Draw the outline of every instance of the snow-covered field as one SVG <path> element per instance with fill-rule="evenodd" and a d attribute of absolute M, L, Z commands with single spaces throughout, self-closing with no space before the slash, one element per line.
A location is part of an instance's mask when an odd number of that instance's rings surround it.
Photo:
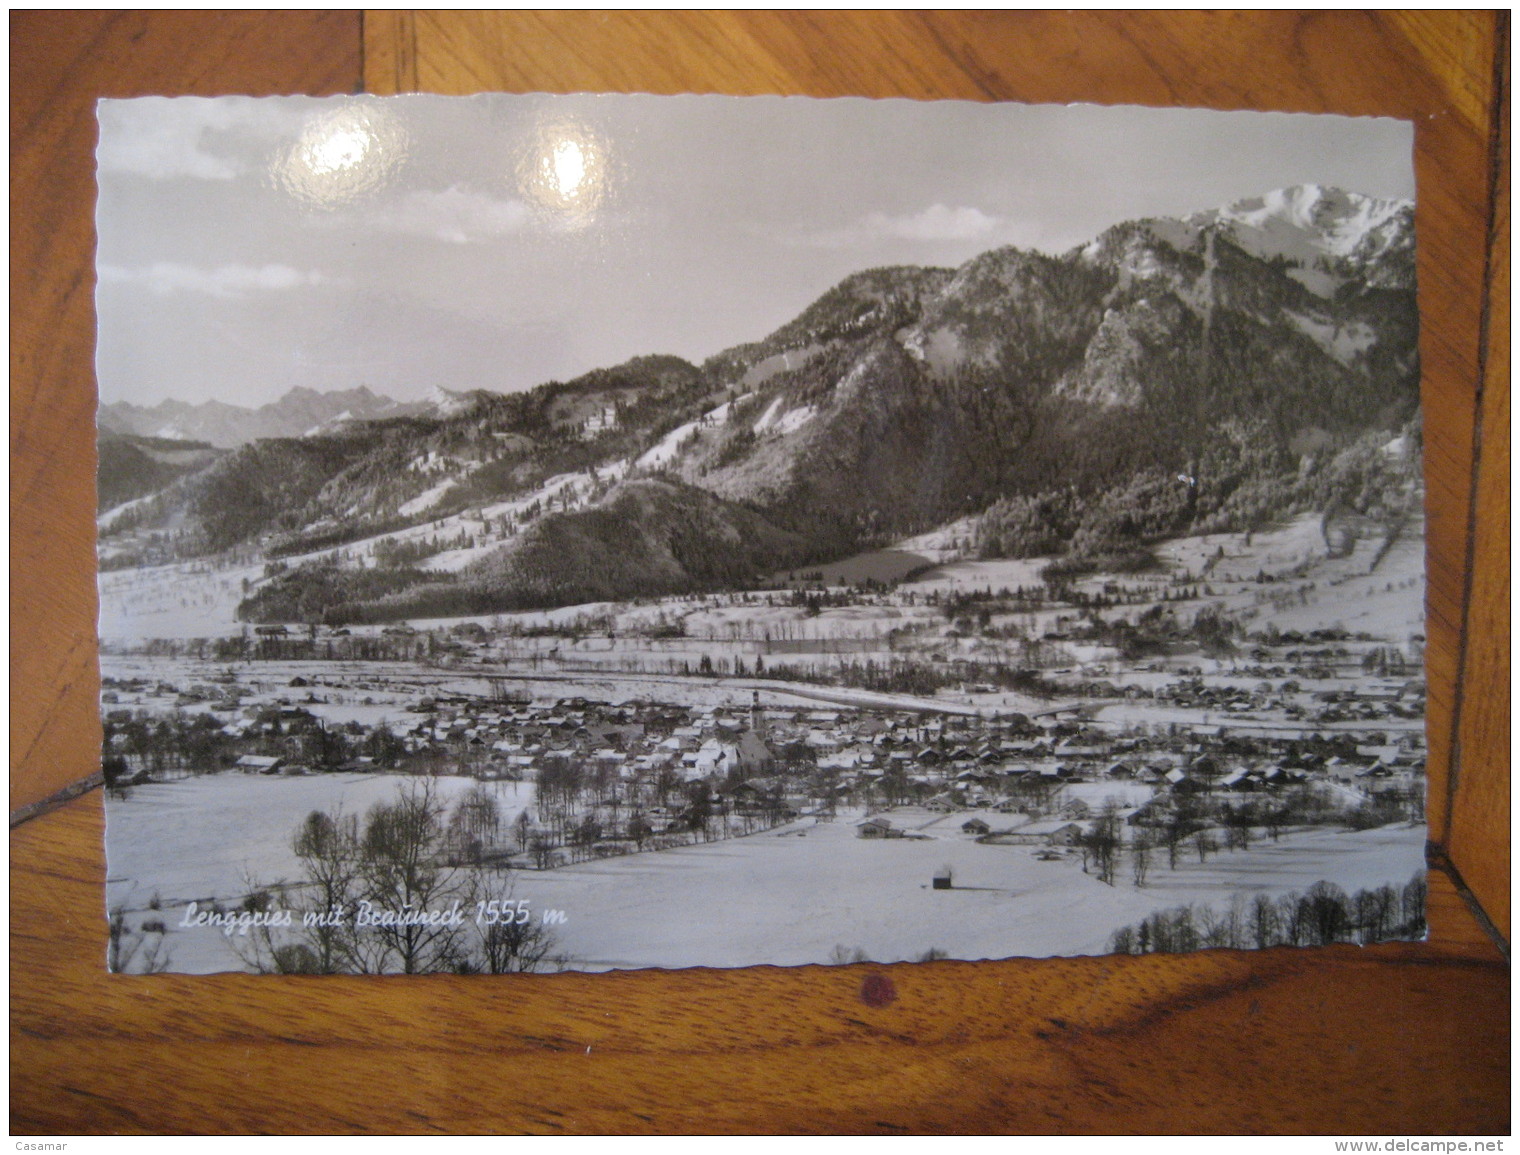
<path fill-rule="evenodd" d="M 577 969 L 827 963 L 837 946 L 881 962 L 919 958 L 934 947 L 965 959 L 1102 953 L 1113 930 L 1180 903 L 1226 904 L 1232 894 L 1301 892 L 1320 879 L 1331 879 L 1348 892 L 1390 883 L 1400 886 L 1423 865 L 1424 829 L 1398 826 L 1353 833 L 1321 829 L 1287 834 L 1279 843 L 1259 842 L 1249 850 L 1214 854 L 1203 865 L 1191 856 L 1172 872 L 1160 855 L 1142 889 L 1123 874 L 1113 887 L 1082 871 L 1078 857 L 1043 862 L 1029 846 L 979 844 L 959 829 L 960 817 L 902 809 L 887 813 L 895 826 L 921 829 L 924 839 L 869 840 L 856 837 L 857 813 L 828 823 L 808 819 L 746 838 L 516 875 L 513 893 L 537 911 L 563 911 L 557 946 Z M 289 835 L 310 810 L 338 806 L 353 814 L 393 795 L 398 779 L 347 775 L 286 779 L 226 775 L 140 789 L 110 806 L 108 901 L 138 911 L 157 893 L 174 969 L 198 972 L 243 968 L 227 941 L 216 929 L 175 927 L 188 900 L 236 899 L 250 876 L 267 882 L 298 877 Z M 509 815 L 529 801 L 530 786 L 503 783 L 501 804 Z M 932 890 L 933 874 L 946 865 L 954 871 L 954 889 Z M 439 781 L 449 794 L 469 785 L 460 778 Z"/>
<path fill-rule="evenodd" d="M 1176 873 L 1154 869 L 1146 887 L 1108 886 L 1081 871 L 1079 860 L 1040 861 L 1027 846 L 982 845 L 955 832 L 928 841 L 857 839 L 852 822 L 797 826 L 740 840 L 572 868 L 520 879 L 518 892 L 538 904 L 568 912 L 562 943 L 582 967 L 786 965 L 827 962 L 834 947 L 858 948 L 876 962 L 914 959 L 937 947 L 965 959 L 1102 953 L 1112 931 L 1160 909 L 1188 902 L 1226 902 L 1233 891 L 1284 893 L 1330 877 L 1348 891 L 1389 882 L 1401 885 L 1423 864 L 1423 829 L 1390 828 L 1356 835 L 1316 832 L 1291 836 L 1278 843 L 1182 864 Z M 931 876 L 944 865 L 954 870 L 954 890 L 932 890 Z"/>
<path fill-rule="evenodd" d="M 1156 553 L 1168 565 L 1197 575 L 1222 576 L 1233 569 L 1252 576 L 1260 569 L 1276 572 L 1304 562 L 1323 557 L 1326 551 L 1317 515 L 1304 515 L 1274 529 L 1253 534 L 1225 533 L 1178 538 L 1157 547 Z"/>
<path fill-rule="evenodd" d="M 235 617 L 236 607 L 247 595 L 244 588 L 263 577 L 262 563 L 218 569 L 204 562 L 187 562 L 163 566 L 102 572 L 99 577 L 99 633 L 106 641 L 151 638 L 190 638 L 223 636 L 241 631 Z"/>
<path fill-rule="evenodd" d="M 419 697 L 436 692 L 454 692 L 485 698 L 501 686 L 542 704 L 573 696 L 619 705 L 658 698 L 693 708 L 748 708 L 757 693 L 762 705 L 793 708 L 825 703 L 838 707 L 964 714 L 1038 710 L 1050 704 L 1011 692 L 977 696 L 976 701 L 918 696 L 754 678 L 642 675 L 629 673 L 489 671 L 489 677 L 401 662 L 332 664 L 310 661 L 267 661 L 238 667 L 234 674 L 245 695 L 243 705 L 271 703 L 308 693 L 290 689 L 289 681 L 297 675 L 311 680 L 319 702 L 302 701 L 303 708 L 336 722 L 358 721 L 365 724 L 400 720 Z M 195 660 L 107 654 L 102 657 L 102 675 L 118 679 L 141 679 L 185 685 L 203 682 L 217 667 Z M 162 709 L 173 700 L 150 689 L 142 692 L 119 691 L 113 707 Z"/>
<path fill-rule="evenodd" d="M 1190 572 L 1215 589 L 1218 604 L 1241 617 L 1248 629 L 1261 629 L 1272 623 L 1281 631 L 1338 628 L 1354 632 L 1364 631 L 1397 643 L 1424 631 L 1424 526 L 1414 520 L 1387 550 L 1375 535 L 1358 539 L 1346 556 L 1328 557 L 1318 515 L 1304 515 L 1269 531 L 1252 534 L 1227 533 L 1175 539 L 1156 548 L 1157 555 L 1171 570 Z M 1277 580 L 1263 585 L 1256 580 L 1259 573 Z"/>
<path fill-rule="evenodd" d="M 1051 561 L 1047 558 L 1029 558 L 980 561 L 959 561 L 941 566 L 924 574 L 913 585 L 914 590 L 948 592 L 1015 590 L 1020 587 L 1038 588 L 1042 585 L 1041 572 Z"/>
<path fill-rule="evenodd" d="M 964 556 L 976 540 L 979 522 L 976 517 L 966 517 L 932 531 L 905 539 L 895 544 L 892 548 L 924 555 L 942 564 Z"/>

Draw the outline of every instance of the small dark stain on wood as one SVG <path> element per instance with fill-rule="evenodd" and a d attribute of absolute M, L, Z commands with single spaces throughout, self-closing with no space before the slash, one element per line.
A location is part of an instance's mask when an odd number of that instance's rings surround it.
<path fill-rule="evenodd" d="M 897 996 L 894 983 L 884 974 L 870 974 L 863 980 L 860 993 L 860 1000 L 872 1008 L 883 1007 L 895 1001 Z"/>

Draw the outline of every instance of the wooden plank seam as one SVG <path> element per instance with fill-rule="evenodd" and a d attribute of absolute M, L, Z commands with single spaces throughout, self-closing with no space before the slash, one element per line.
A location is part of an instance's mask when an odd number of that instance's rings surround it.
<path fill-rule="evenodd" d="M 1492 83 L 1488 149 L 1489 161 L 1482 304 L 1479 320 L 1478 349 L 1464 565 L 1462 615 L 1457 654 L 1457 676 L 1453 695 L 1443 828 L 1439 844 L 1443 854 L 1449 852 L 1464 755 L 1461 732 L 1465 706 L 1470 623 L 1475 574 L 1479 487 L 1482 462 L 1484 407 L 1492 323 L 1492 264 L 1502 159 L 1502 122 L 1505 98 L 1505 72 L 1508 55 L 1509 31 L 1508 13 L 1499 13 L 1496 31 L 1496 48 Z"/>
<path fill-rule="evenodd" d="M 1440 847 L 1430 843 L 1427 848 L 1427 869 L 1434 871 L 1439 871 L 1449 879 L 1470 914 L 1504 957 L 1506 963 L 1510 962 L 1510 948 L 1508 940 L 1488 915 L 1481 903 L 1465 882 L 1459 869 Z"/>

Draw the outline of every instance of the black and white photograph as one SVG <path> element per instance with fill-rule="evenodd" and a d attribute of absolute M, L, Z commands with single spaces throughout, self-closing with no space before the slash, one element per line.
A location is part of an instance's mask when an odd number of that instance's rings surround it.
<path fill-rule="evenodd" d="M 1425 528 L 1411 123 L 1392 119 L 1145 108 L 785 97 L 495 96 L 129 98 L 98 103 L 98 579 L 107 866 L 105 966 L 123 973 L 469 974 L 968 960 L 1371 943 L 1425 938 Z"/>

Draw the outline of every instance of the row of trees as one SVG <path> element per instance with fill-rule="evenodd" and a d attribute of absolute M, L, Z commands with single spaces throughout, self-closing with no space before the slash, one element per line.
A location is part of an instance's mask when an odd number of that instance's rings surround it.
<path fill-rule="evenodd" d="M 1109 885 L 1116 885 L 1123 864 L 1127 862 L 1134 886 L 1145 887 L 1154 862 L 1164 855 L 1169 869 L 1175 871 L 1186 856 L 1193 853 L 1202 865 L 1210 854 L 1247 849 L 1263 835 L 1275 843 L 1289 826 L 1338 825 L 1354 830 L 1367 829 L 1400 821 L 1423 822 L 1423 791 L 1417 788 L 1374 795 L 1355 807 L 1337 804 L 1322 788 L 1308 784 L 1234 801 L 1225 798 L 1173 793 L 1141 810 L 1128 840 L 1117 803 L 1106 803 L 1077 843 L 1085 869 Z M 1204 759 L 1204 770 L 1214 760 Z"/>
<path fill-rule="evenodd" d="M 220 721 L 213 714 L 176 711 L 163 715 L 154 715 L 144 711 L 133 712 L 111 711 L 103 721 L 104 737 L 102 763 L 103 777 L 108 790 L 115 792 L 125 788 L 135 770 L 157 775 L 172 772 L 200 773 L 219 768 L 223 760 L 234 748 L 233 742 L 223 733 Z"/>
<path fill-rule="evenodd" d="M 543 760 L 536 777 L 537 821 L 524 810 L 513 824 L 516 843 L 538 869 L 631 850 L 660 849 L 697 842 L 712 842 L 771 828 L 794 816 L 772 778 L 772 789 L 741 797 L 735 790 L 744 780 L 744 772 L 732 767 L 726 775 L 687 780 L 668 766 L 625 779 L 608 763 L 589 763 L 556 754 Z M 800 794 L 822 784 L 804 780 L 804 772 L 815 769 L 810 762 L 782 757 L 771 769 L 788 777 Z"/>
<path fill-rule="evenodd" d="M 317 635 L 315 623 L 306 626 L 292 627 L 286 636 L 231 635 L 208 638 L 150 638 L 134 642 L 122 649 L 155 657 L 186 657 L 223 664 L 251 661 L 285 662 L 290 661 L 360 662 L 377 661 L 432 661 L 444 658 L 457 651 L 457 645 L 435 631 L 390 635 L 359 634 Z"/>
<path fill-rule="evenodd" d="M 113 711 L 105 718 L 102 767 L 105 784 L 112 796 L 122 796 L 140 773 L 153 777 L 214 773 L 227 769 L 244 753 L 278 757 L 319 770 L 332 770 L 354 758 L 368 757 L 378 769 L 410 768 L 419 773 L 437 769 L 425 753 L 410 753 L 403 740 L 384 724 L 366 728 L 355 720 L 342 725 L 330 724 L 306 712 L 283 718 L 281 707 L 269 706 L 258 710 L 248 735 L 229 735 L 214 714 L 176 710 L 159 716 L 145 711 Z M 450 752 L 448 763 L 464 774 L 471 770 L 470 748 L 461 743 L 459 750 Z"/>
<path fill-rule="evenodd" d="M 1158 912 L 1133 925 L 1122 927 L 1109 938 L 1108 950 L 1123 954 L 1178 953 L 1213 947 L 1234 949 L 1324 945 L 1340 942 L 1370 943 L 1423 937 L 1425 930 L 1426 880 L 1420 871 L 1402 888 L 1389 884 L 1348 894 L 1336 884 L 1321 880 L 1302 894 L 1295 892 L 1280 896 L 1235 894 L 1228 906 L 1217 908 L 1202 904 L 1188 904 Z"/>

